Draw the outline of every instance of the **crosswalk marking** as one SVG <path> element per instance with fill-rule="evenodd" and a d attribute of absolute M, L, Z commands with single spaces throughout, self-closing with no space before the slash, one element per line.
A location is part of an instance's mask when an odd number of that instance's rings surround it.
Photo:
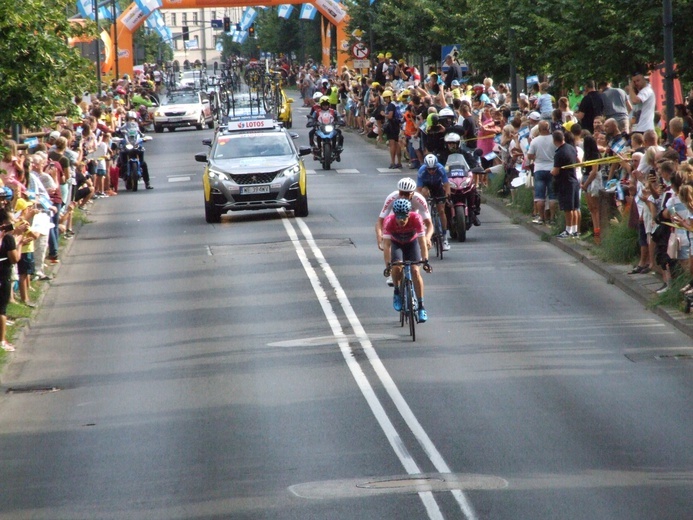
<path fill-rule="evenodd" d="M 169 176 L 168 178 L 168 182 L 180 182 L 191 181 L 191 177 L 189 176 Z"/>

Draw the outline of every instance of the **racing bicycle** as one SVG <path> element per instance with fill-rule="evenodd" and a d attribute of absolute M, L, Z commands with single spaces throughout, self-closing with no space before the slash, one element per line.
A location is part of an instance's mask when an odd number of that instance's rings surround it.
<path fill-rule="evenodd" d="M 399 286 L 399 293 L 402 298 L 402 307 L 400 311 L 400 324 L 403 328 L 406 322 L 409 327 L 409 332 L 412 337 L 412 341 L 416 342 L 416 323 L 418 323 L 418 302 L 416 297 L 413 283 L 411 266 L 423 264 L 426 271 L 430 273 L 431 268 L 427 261 L 412 261 L 407 260 L 398 262 L 391 262 L 385 270 L 384 275 L 389 277 L 392 266 L 402 266 L 403 270 L 403 274 Z"/>
<path fill-rule="evenodd" d="M 437 197 L 435 198 L 431 197 L 427 199 L 428 210 L 431 216 L 434 232 L 431 240 L 435 248 L 437 258 L 443 259 L 443 243 L 445 235 L 445 230 L 443 230 L 442 223 L 437 208 L 437 204 L 447 201 L 447 197 Z"/>

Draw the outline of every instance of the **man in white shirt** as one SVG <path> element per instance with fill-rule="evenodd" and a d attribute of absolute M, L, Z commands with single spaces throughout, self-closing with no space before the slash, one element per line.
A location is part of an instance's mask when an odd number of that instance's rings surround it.
<path fill-rule="evenodd" d="M 654 130 L 655 97 L 654 92 L 649 82 L 642 73 L 637 72 L 632 75 L 629 93 L 629 100 L 637 114 L 639 106 L 639 116 L 631 131 L 633 132 L 644 132 L 648 130 Z"/>
<path fill-rule="evenodd" d="M 549 201 L 550 220 L 553 220 L 555 213 L 555 208 L 557 201 L 556 194 L 553 192 L 551 171 L 554 164 L 554 157 L 556 149 L 550 130 L 549 121 L 540 121 L 537 126 L 538 128 L 538 135 L 531 141 L 527 157 L 529 161 L 534 163 L 534 186 L 535 190 L 534 197 L 535 217 L 532 223 L 539 224 L 543 224 L 545 215 L 545 202 L 548 195 Z"/>

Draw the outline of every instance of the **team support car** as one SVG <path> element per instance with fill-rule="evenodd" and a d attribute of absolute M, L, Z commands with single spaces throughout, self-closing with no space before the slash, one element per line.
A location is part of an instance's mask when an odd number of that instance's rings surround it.
<path fill-rule="evenodd" d="M 206 125 L 210 128 L 214 128 L 214 118 L 210 100 L 206 92 L 188 89 L 184 90 L 173 90 L 161 99 L 161 104 L 154 113 L 154 132 L 161 133 L 167 127 L 171 132 L 180 127 L 196 127 L 199 131 Z"/>
<path fill-rule="evenodd" d="M 275 209 L 282 208 L 293 210 L 295 216 L 304 217 L 308 215 L 307 178 L 302 156 L 310 154 L 311 148 L 305 145 L 297 149 L 292 140 L 299 135 L 289 133 L 281 124 L 270 118 L 256 118 L 235 118 L 220 128 L 213 139 L 206 139 L 202 142 L 210 146 L 209 152 L 195 154 L 196 161 L 207 163 L 203 176 L 205 218 L 208 223 L 219 223 L 222 215 L 229 211 Z"/>

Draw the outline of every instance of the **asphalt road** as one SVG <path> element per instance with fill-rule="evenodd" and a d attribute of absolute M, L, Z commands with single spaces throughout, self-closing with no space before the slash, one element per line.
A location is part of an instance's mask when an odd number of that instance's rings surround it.
<path fill-rule="evenodd" d="M 400 326 L 382 275 L 382 258 L 375 244 L 373 226 L 382 202 L 402 173 L 387 171 L 388 155 L 347 132 L 343 159 L 336 170 L 309 174 L 309 217 L 300 219 L 278 212 L 227 214 L 218 226 L 204 223 L 200 165 L 192 159 L 212 130 L 155 134 L 146 151 L 155 189 L 98 201 L 64 261 L 33 326 L 3 375 L 0 402 L 0 519 L 629 519 L 693 519 L 692 384 L 690 357 L 690 341 L 572 258 L 486 206 L 465 244 L 457 244 L 425 279 L 429 322 L 418 327 L 416 344 Z M 294 128 L 308 142 L 301 109 L 297 107 Z M 320 167 L 308 157 L 310 170 Z"/>

